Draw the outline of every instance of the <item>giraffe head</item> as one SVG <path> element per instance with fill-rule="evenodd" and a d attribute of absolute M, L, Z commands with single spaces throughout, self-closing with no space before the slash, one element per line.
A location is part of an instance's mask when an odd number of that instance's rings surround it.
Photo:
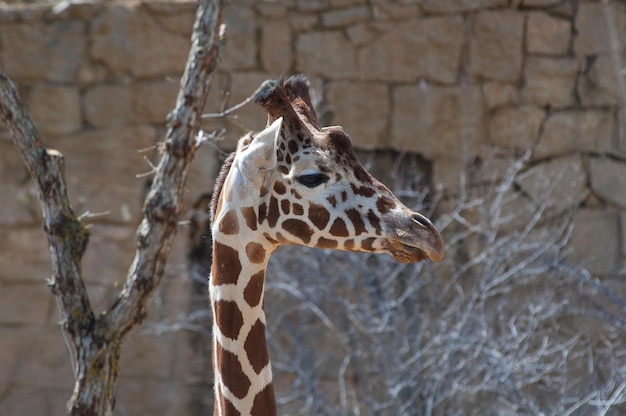
<path fill-rule="evenodd" d="M 309 96 L 309 80 L 303 76 L 293 76 L 283 83 L 282 79 L 265 81 L 254 101 L 265 109 L 268 115 L 267 128 L 256 135 L 247 135 L 239 141 L 237 150 L 227 162 L 219 178 L 212 207 L 214 222 L 218 232 L 255 234 L 262 237 L 264 245 L 299 244 L 309 246 L 354 251 L 386 253 L 403 263 L 419 261 L 428 258 L 436 262 L 443 258 L 443 243 L 439 232 L 429 219 L 403 205 L 388 188 L 369 174 L 355 156 L 349 137 L 340 126 L 320 127 Z"/>

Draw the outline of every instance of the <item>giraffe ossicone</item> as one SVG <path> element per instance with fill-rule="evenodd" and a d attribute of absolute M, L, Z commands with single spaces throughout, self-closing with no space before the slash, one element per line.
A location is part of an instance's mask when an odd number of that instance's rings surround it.
<path fill-rule="evenodd" d="M 263 303 L 265 272 L 270 256 L 281 244 L 296 244 L 331 249 L 391 254 L 395 260 L 406 263 L 429 259 L 439 261 L 443 256 L 443 242 L 439 232 L 429 219 L 403 205 L 389 189 L 369 174 L 354 155 L 350 139 L 340 126 L 320 127 L 310 99 L 308 78 L 298 75 L 286 80 L 269 80 L 264 83 L 254 100 L 268 113 L 268 123 L 264 130 L 256 134 L 248 134 L 239 140 L 237 148 L 226 161 L 216 183 L 211 206 L 213 245 L 213 261 L 209 286 L 214 323 L 213 358 L 215 377 L 215 414 L 223 416 L 242 415 L 276 415 L 276 408 L 269 355 L 266 342 Z"/>

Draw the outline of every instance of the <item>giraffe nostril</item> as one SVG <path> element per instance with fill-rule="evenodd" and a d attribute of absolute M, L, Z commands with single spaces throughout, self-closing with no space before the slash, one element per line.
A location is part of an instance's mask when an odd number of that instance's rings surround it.
<path fill-rule="evenodd" d="M 429 219 L 428 219 L 424 216 L 418 213 L 413 213 L 412 216 L 413 220 L 420 224 L 421 225 L 427 228 L 429 228 L 433 227 L 433 226 Z"/>

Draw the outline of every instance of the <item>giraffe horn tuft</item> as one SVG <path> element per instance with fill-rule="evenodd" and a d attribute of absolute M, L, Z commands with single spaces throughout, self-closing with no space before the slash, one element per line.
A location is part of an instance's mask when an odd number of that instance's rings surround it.
<path fill-rule="evenodd" d="M 268 126 L 279 117 L 284 117 L 286 127 L 299 128 L 303 123 L 318 130 L 320 129 L 314 109 L 309 94 L 310 83 L 307 77 L 303 75 L 291 76 L 285 83 L 282 78 L 266 80 L 261 86 L 255 97 L 254 101 L 268 112 Z"/>

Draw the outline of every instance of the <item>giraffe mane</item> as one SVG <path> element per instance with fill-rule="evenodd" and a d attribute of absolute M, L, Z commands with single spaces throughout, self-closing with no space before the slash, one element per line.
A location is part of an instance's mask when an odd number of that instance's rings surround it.
<path fill-rule="evenodd" d="M 217 210 L 217 207 L 220 195 L 224 186 L 225 181 L 232 166 L 235 156 L 236 152 L 231 152 L 224 162 L 216 179 L 213 192 L 210 203 L 210 220 L 213 224 L 214 217 Z"/>

